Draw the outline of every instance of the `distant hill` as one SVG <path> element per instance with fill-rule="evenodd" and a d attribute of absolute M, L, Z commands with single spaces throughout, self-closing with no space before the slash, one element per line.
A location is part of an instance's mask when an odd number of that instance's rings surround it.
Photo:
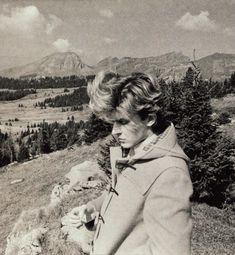
<path fill-rule="evenodd" d="M 60 76 L 79 75 L 77 76 L 86 75 L 90 75 L 94 74 L 93 68 L 83 63 L 79 56 L 75 53 L 71 52 L 66 52 L 64 53 L 55 53 L 45 57 L 35 62 L 22 66 L 8 69 L 0 71 L 0 75 L 5 77 L 20 78 L 32 78 L 50 76 Z"/>
<path fill-rule="evenodd" d="M 202 73 L 202 77 L 206 79 L 210 79 L 211 78 L 214 80 L 224 80 L 225 78 L 229 78 L 234 71 L 235 73 L 235 54 L 230 54 L 217 53 L 210 55 L 200 59 L 196 62 L 200 68 Z"/>
<path fill-rule="evenodd" d="M 172 52 L 159 56 L 155 57 L 137 58 L 125 57 L 120 59 L 116 58 L 107 58 L 99 62 L 94 68 L 97 72 L 101 70 L 112 70 L 124 75 L 129 74 L 133 72 L 146 72 L 159 77 L 170 79 L 174 78 L 178 80 L 184 75 L 187 69 L 190 65 L 190 61 L 189 57 L 185 56 L 181 53 Z"/>
<path fill-rule="evenodd" d="M 89 75 L 93 75 L 102 70 L 108 71 L 108 70 L 117 72 L 123 75 L 127 75 L 133 72 L 146 72 L 166 80 L 180 80 L 184 75 L 189 66 L 192 66 L 190 62 L 190 58 L 179 52 L 172 52 L 154 57 L 137 58 L 127 57 L 120 58 L 112 57 L 105 58 L 92 67 L 84 63 L 76 53 L 70 52 L 66 52 L 64 53 L 56 53 L 45 57 L 33 63 L 18 67 L 7 69 L 0 72 L 0 76 L 18 78 L 33 78 L 49 76 L 63 76 L 76 75 L 80 76 Z M 230 54 L 217 53 L 200 59 L 195 62 L 200 68 L 204 79 L 223 80 L 230 77 L 235 70 L 235 54 Z"/>

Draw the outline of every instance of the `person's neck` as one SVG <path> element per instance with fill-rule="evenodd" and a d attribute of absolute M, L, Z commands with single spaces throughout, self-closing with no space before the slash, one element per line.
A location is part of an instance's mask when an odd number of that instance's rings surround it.
<path fill-rule="evenodd" d="M 155 134 L 152 132 L 153 131 L 149 132 L 147 136 L 137 144 L 131 148 L 130 149 L 128 155 L 130 157 L 134 156 L 138 150 L 141 146 L 142 144 L 143 146 L 143 142 L 144 144 L 146 140 L 150 139 L 150 137 L 151 137 Z"/>

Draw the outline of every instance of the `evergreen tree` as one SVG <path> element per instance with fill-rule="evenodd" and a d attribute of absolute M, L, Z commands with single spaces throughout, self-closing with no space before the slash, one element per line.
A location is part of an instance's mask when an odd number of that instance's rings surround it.
<path fill-rule="evenodd" d="M 110 134 L 112 127 L 111 129 L 111 125 L 105 122 L 97 117 L 93 114 L 91 114 L 86 124 L 86 126 L 84 130 L 84 134 L 83 139 L 85 142 L 85 143 L 90 144 L 96 141 L 101 138 L 105 137 L 109 134 Z"/>
<path fill-rule="evenodd" d="M 117 141 L 113 138 L 109 139 L 104 145 L 100 145 L 100 154 L 97 160 L 99 166 L 106 174 L 110 179 L 111 177 L 111 170 L 110 153 L 110 147 L 118 146 L 118 145 Z"/>
<path fill-rule="evenodd" d="M 178 135 L 179 141 L 184 150 L 191 160 L 190 167 L 190 172 L 194 188 L 194 192 L 193 199 L 199 201 L 204 201 L 219 206 L 226 198 L 226 189 L 234 180 L 234 175 L 233 164 L 230 157 L 233 153 L 232 148 L 232 143 L 226 139 L 216 130 L 216 126 L 211 118 L 212 110 L 210 103 L 210 99 L 209 92 L 205 83 L 201 80 L 196 80 L 195 77 L 197 74 L 193 69 L 189 69 L 183 81 L 179 84 L 173 83 L 169 85 L 171 88 L 167 93 L 168 101 L 163 104 L 167 113 L 172 112 L 171 118 L 178 130 Z"/>
<path fill-rule="evenodd" d="M 49 136 L 50 138 L 49 131 L 46 127 L 42 127 L 44 128 L 41 128 L 38 134 L 38 142 L 39 148 L 41 153 L 49 153 L 51 151 L 50 148 L 50 143 Z"/>
<path fill-rule="evenodd" d="M 29 158 L 30 157 L 29 152 L 29 148 L 23 143 L 22 143 L 19 148 L 18 159 L 19 162 L 25 161 L 24 160 Z"/>

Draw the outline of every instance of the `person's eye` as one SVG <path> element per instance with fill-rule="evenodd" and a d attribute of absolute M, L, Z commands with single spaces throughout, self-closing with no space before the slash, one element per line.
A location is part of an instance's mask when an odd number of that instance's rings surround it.
<path fill-rule="evenodd" d="M 116 122 L 121 125 L 125 125 L 129 123 L 129 120 L 125 119 L 121 119 Z"/>

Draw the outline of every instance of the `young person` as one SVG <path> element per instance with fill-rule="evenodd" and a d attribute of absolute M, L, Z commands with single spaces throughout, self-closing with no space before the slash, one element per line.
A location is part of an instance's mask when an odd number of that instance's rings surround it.
<path fill-rule="evenodd" d="M 113 73 L 100 73 L 88 87 L 88 92 L 90 99 L 90 107 L 95 114 L 113 123 L 112 133 L 119 142 L 121 147 L 111 148 L 110 152 L 112 171 L 112 187 L 99 198 L 81 207 L 75 208 L 70 212 L 71 222 L 77 223 L 78 215 L 82 218 L 84 223 L 91 221 L 98 212 L 96 219 L 96 229 L 91 254 L 108 255 L 114 254 L 121 255 L 189 255 L 192 224 L 190 203 L 189 199 L 192 193 L 192 186 L 187 165 L 188 158 L 178 144 L 174 126 L 166 120 L 161 110 L 160 99 L 161 95 L 159 85 L 151 76 L 141 73 L 136 73 L 126 77 L 120 77 Z M 123 148 L 129 151 L 127 157 L 122 157 Z"/>

